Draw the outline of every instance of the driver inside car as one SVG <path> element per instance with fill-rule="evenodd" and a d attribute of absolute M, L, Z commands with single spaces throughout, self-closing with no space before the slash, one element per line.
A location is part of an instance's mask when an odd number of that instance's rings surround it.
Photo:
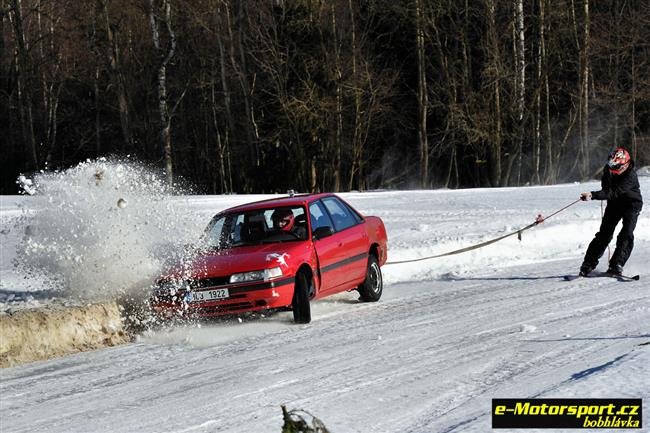
<path fill-rule="evenodd" d="M 276 231 L 289 234 L 299 239 L 306 239 L 306 228 L 297 223 L 296 219 L 290 208 L 281 208 L 274 211 L 271 217 L 273 224 L 273 229 Z"/>

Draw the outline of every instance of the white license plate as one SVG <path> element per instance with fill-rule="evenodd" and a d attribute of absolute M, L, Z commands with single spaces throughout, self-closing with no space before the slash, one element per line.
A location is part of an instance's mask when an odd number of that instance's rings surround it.
<path fill-rule="evenodd" d="M 208 290 L 192 292 L 186 292 L 186 302 L 204 302 L 209 301 L 220 300 L 229 298 L 229 293 L 228 289 L 215 289 L 211 290 Z"/>

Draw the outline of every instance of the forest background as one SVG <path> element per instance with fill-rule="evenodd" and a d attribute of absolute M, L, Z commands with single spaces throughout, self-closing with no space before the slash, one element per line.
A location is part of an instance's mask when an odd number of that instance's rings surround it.
<path fill-rule="evenodd" d="M 108 156 L 135 158 L 162 169 L 170 182 L 183 178 L 201 193 L 367 190 L 381 188 L 477 187 L 552 183 L 597 178 L 610 148 L 624 144 L 640 166 L 650 164 L 650 3 L 642 0 L 405 0 L 2 0 L 0 8 L 0 194 L 16 194 L 18 174 L 63 169 L 87 159 Z"/>

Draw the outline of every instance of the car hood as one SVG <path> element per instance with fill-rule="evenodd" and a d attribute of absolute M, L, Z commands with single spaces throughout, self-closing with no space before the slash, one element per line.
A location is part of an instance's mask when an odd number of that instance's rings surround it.
<path fill-rule="evenodd" d="M 233 274 L 281 266 L 285 274 L 291 273 L 295 259 L 302 255 L 308 246 L 309 242 L 286 242 L 282 243 L 238 247 L 212 252 L 201 252 L 181 264 L 174 267 L 163 275 L 161 279 L 184 279 L 207 278 L 232 275 Z"/>

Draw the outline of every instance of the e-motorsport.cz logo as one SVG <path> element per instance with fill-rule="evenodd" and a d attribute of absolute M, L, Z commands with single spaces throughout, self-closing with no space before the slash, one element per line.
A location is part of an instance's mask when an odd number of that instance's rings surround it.
<path fill-rule="evenodd" d="M 618 428 L 633 429 L 642 429 L 642 399 L 492 399 L 492 428 L 601 428 L 614 429 Z"/>

